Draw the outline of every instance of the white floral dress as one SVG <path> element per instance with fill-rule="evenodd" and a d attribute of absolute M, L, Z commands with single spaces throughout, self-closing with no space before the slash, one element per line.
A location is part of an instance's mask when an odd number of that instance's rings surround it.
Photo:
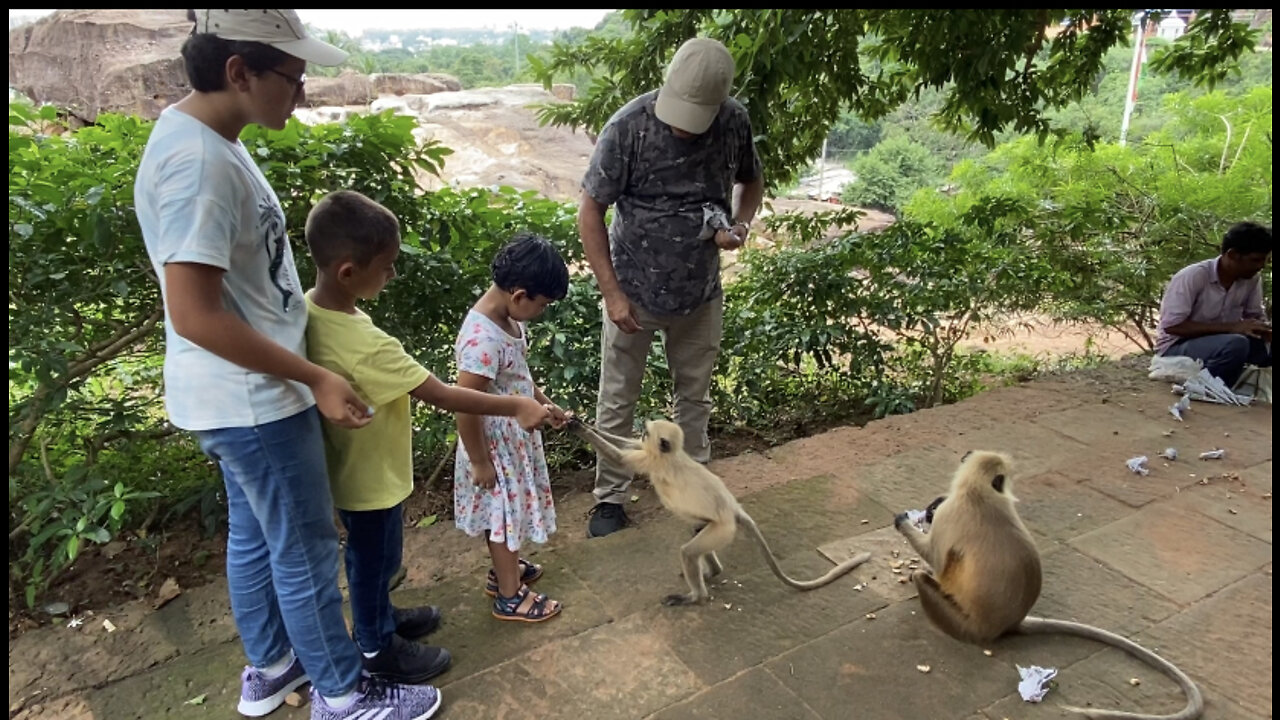
<path fill-rule="evenodd" d="M 525 540 L 543 544 L 556 529 L 553 497 L 540 432 L 525 433 L 514 417 L 484 416 L 483 423 L 485 437 L 497 476 L 495 488 L 487 489 L 476 487 L 469 457 L 461 441 L 457 446 L 454 487 L 455 525 L 470 536 L 481 536 L 489 530 L 491 542 L 503 542 L 513 552 L 518 551 Z M 527 362 L 527 330 L 520 323 L 520 337 L 513 337 L 485 315 L 472 309 L 468 314 L 456 339 L 455 354 L 458 370 L 490 378 L 489 392 L 496 394 L 534 396 L 534 384 Z"/>

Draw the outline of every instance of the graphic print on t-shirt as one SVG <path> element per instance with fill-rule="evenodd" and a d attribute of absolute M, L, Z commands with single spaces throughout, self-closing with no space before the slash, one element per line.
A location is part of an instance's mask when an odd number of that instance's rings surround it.
<path fill-rule="evenodd" d="M 268 273 L 272 284 L 281 294 L 281 312 L 288 313 L 291 309 L 291 301 L 298 297 L 298 289 L 294 283 L 295 273 L 292 268 L 292 256 L 287 251 L 287 239 L 284 228 L 284 220 L 278 205 L 270 198 L 264 198 L 259 201 L 259 223 L 268 260 Z"/>

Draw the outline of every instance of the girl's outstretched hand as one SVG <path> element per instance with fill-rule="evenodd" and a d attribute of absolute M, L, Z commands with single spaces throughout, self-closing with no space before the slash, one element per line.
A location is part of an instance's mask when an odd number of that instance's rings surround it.
<path fill-rule="evenodd" d="M 573 416 L 572 412 L 567 412 L 555 404 L 549 402 L 544 406 L 549 414 L 549 422 L 554 429 L 561 429 L 565 427 Z"/>

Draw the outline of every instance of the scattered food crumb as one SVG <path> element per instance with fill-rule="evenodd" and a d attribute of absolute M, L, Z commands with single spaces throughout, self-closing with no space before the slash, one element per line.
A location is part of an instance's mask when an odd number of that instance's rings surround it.
<path fill-rule="evenodd" d="M 1229 513 L 1234 515 L 1238 514 L 1238 511 L 1234 509 L 1230 508 L 1227 509 Z"/>
<path fill-rule="evenodd" d="M 872 620 L 876 619 L 876 614 L 874 613 L 867 613 L 864 617 L 866 618 L 864 619 Z"/>
<path fill-rule="evenodd" d="M 993 655 L 993 651 L 988 649 L 984 649 L 983 654 L 988 657 L 992 657 Z"/>
<path fill-rule="evenodd" d="M 103 626 L 108 633 L 113 632 L 117 629 L 115 625 L 108 619 L 103 619 Z"/>
<path fill-rule="evenodd" d="M 928 665 L 917 665 L 917 670 L 923 673 L 928 673 L 931 671 L 931 667 Z"/>
<path fill-rule="evenodd" d="M 1134 677 L 1129 680 L 1129 684 L 1133 686 L 1137 686 L 1141 684 L 1141 682 L 1139 678 Z"/>
<path fill-rule="evenodd" d="M 285 699 L 285 703 L 292 707 L 304 707 L 307 703 L 307 696 L 304 695 L 295 691 L 288 694 Z"/>

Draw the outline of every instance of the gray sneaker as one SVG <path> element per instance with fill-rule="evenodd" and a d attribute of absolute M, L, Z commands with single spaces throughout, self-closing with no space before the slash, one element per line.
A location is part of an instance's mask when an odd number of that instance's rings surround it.
<path fill-rule="evenodd" d="M 247 665 L 242 674 L 242 693 L 237 709 L 243 715 L 250 717 L 260 717 L 271 713 L 282 705 L 287 695 L 310 680 L 299 661 L 295 655 L 292 662 L 282 674 L 273 678 L 268 678 L 261 670 Z"/>
<path fill-rule="evenodd" d="M 399 685 L 366 676 L 361 679 L 354 701 L 340 709 L 331 708 L 327 702 L 313 687 L 311 691 L 311 720 L 424 720 L 433 717 L 440 707 L 443 698 L 437 689 L 429 685 Z"/>

